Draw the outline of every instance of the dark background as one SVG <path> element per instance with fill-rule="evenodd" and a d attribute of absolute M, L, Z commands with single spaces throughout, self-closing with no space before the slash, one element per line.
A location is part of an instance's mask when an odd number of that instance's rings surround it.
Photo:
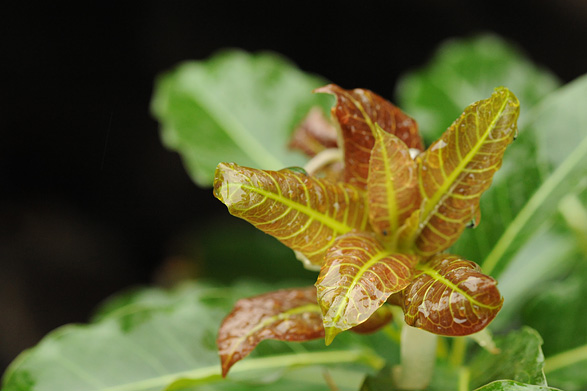
<path fill-rule="evenodd" d="M 158 126 L 148 112 L 154 77 L 185 59 L 204 59 L 222 47 L 237 47 L 249 50 L 271 50 L 284 54 L 306 71 L 317 73 L 347 88 L 365 87 L 392 99 L 396 79 L 407 70 L 424 65 L 440 40 L 491 30 L 510 39 L 524 49 L 529 57 L 567 82 L 587 71 L 587 3 L 581 0 L 553 1 L 427 1 L 399 2 L 390 0 L 377 2 L 323 3 L 275 2 L 269 7 L 251 2 L 224 2 L 194 1 L 183 5 L 146 2 L 140 6 L 111 2 L 81 6 L 28 3 L 0 11 L 0 32 L 2 48 L 0 175 L 0 369 L 7 365 L 22 349 L 34 345 L 45 333 L 65 323 L 86 321 L 93 308 L 106 296 L 135 284 L 164 283 L 175 275 L 206 275 L 206 257 L 197 257 L 195 266 L 184 261 L 190 252 L 183 243 L 226 216 L 225 208 L 213 198 L 210 189 L 198 189 L 187 176 L 177 155 L 160 146 Z"/>

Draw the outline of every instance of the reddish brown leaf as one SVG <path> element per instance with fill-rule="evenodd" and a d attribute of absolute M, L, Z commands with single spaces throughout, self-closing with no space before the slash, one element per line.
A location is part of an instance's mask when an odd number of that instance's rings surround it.
<path fill-rule="evenodd" d="M 413 281 L 403 292 L 403 306 L 406 324 L 437 334 L 451 336 L 460 336 L 472 334 L 485 328 L 497 314 L 502 307 L 503 301 L 497 287 L 497 282 L 492 278 L 482 273 L 478 265 L 472 262 L 453 255 L 440 254 L 435 256 L 426 264 L 421 264 L 416 267 L 416 275 Z"/>
<path fill-rule="evenodd" d="M 415 246 L 417 253 L 426 256 L 430 256 L 445 250 L 456 241 L 468 223 L 478 215 L 479 202 L 481 195 L 490 186 L 495 172 L 500 168 L 506 147 L 511 143 L 517 131 L 517 119 L 519 112 L 519 101 L 507 88 L 498 88 L 490 98 L 477 102 L 466 108 L 464 112 L 449 128 L 440 139 L 430 146 L 427 151 L 418 156 L 419 189 L 423 200 L 417 224 L 412 224 L 411 243 L 406 244 L 405 248 Z"/>
<path fill-rule="evenodd" d="M 337 130 L 324 116 L 321 109 L 317 108 L 313 108 L 294 132 L 288 147 L 293 149 L 297 149 L 312 157 L 325 149 L 337 147 Z"/>
<path fill-rule="evenodd" d="M 395 254 L 384 248 L 382 244 L 371 234 L 359 232 L 354 232 L 339 237 L 328 251 L 316 284 L 318 295 L 318 302 L 322 310 L 326 335 L 326 343 L 329 344 L 338 333 L 363 323 L 380 307 L 385 303 L 389 295 L 402 289 L 409 284 L 413 273 L 413 266 L 417 260 L 417 256 L 402 254 Z"/>
<path fill-rule="evenodd" d="M 416 122 L 391 103 L 371 91 L 362 89 L 345 90 L 333 83 L 315 90 L 317 92 L 334 94 L 338 100 L 332 110 L 332 114 L 339 124 L 342 133 L 345 158 L 345 181 L 366 189 L 369 166 L 369 159 L 375 140 L 374 132 L 376 123 L 386 132 L 393 134 L 401 140 L 410 148 L 424 149 L 418 130 Z"/>
<path fill-rule="evenodd" d="M 278 171 L 266 171 L 242 167 L 232 163 L 220 163 L 217 168 L 214 186 L 214 195 L 226 204 L 231 214 L 246 220 L 261 230 L 275 237 L 292 249 L 301 252 L 313 265 L 322 265 L 324 254 L 334 241 L 336 236 L 349 232 L 354 229 L 363 230 L 367 227 L 367 210 L 364 192 L 349 184 L 318 179 L 290 169 Z"/>
<path fill-rule="evenodd" d="M 400 226 L 413 211 L 419 206 L 420 196 L 418 188 L 417 169 L 417 165 L 411 157 L 407 146 L 395 136 L 384 131 L 376 124 L 375 135 L 375 143 L 370 157 L 367 193 L 369 204 L 369 215 L 371 225 L 375 231 L 383 236 L 386 243 L 395 248 L 399 234 L 398 230 Z"/>
<path fill-rule="evenodd" d="M 350 329 L 352 331 L 356 333 L 363 334 L 370 334 L 375 332 L 379 330 L 389 323 L 393 318 L 392 313 L 388 305 L 384 305 L 379 308 L 364 322 Z"/>
<path fill-rule="evenodd" d="M 233 365 L 245 357 L 263 340 L 272 339 L 287 341 L 306 341 L 323 337 L 324 331 L 320 309 L 316 301 L 316 289 L 312 287 L 294 289 L 285 289 L 250 298 L 242 299 L 237 302 L 233 310 L 224 320 L 219 330 L 217 342 L 222 368 L 222 375 L 225 376 Z"/>

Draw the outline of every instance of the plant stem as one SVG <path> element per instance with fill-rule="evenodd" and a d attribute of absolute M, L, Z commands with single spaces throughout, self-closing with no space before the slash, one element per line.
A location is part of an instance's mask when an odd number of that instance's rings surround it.
<path fill-rule="evenodd" d="M 583 345 L 581 346 L 549 357 L 545 360 L 544 371 L 545 373 L 549 373 L 574 364 L 583 361 L 587 361 L 587 345 Z"/>
<path fill-rule="evenodd" d="M 454 367 L 458 367 L 462 365 L 464 361 L 467 345 L 467 339 L 463 337 L 458 337 L 453 340 L 450 361 Z"/>
<path fill-rule="evenodd" d="M 433 372 L 436 358 L 437 342 L 437 336 L 433 334 L 410 326 L 405 325 L 402 329 L 400 353 L 401 357 L 401 365 L 394 368 L 393 376 L 396 384 L 400 389 L 413 390 L 422 390 L 427 387 L 431 379 Z"/>
<path fill-rule="evenodd" d="M 467 367 L 461 367 L 459 371 L 459 377 L 458 390 L 461 391 L 468 391 L 470 390 L 469 386 L 470 380 L 470 369 Z"/>

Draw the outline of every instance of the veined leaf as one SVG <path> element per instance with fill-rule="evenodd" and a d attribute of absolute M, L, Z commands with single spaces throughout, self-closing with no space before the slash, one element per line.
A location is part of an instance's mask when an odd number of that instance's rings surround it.
<path fill-rule="evenodd" d="M 286 147 L 293 130 L 312 107 L 320 106 L 326 113 L 331 105 L 330 98 L 311 94 L 311 90 L 325 83 L 321 78 L 303 73 L 287 60 L 277 54 L 261 53 L 252 54 L 228 49 L 204 61 L 187 62 L 157 78 L 151 109 L 161 124 L 161 136 L 166 146 L 180 153 L 188 172 L 196 183 L 202 186 L 212 186 L 214 170 L 219 161 L 236 161 L 248 166 L 271 169 L 303 164 L 304 157 Z"/>
<path fill-rule="evenodd" d="M 416 172 L 416 162 L 411 158 L 408 147 L 397 137 L 384 131 L 376 123 L 375 136 L 375 143 L 371 153 L 369 168 L 367 195 L 369 203 L 369 215 L 371 225 L 376 232 L 383 236 L 385 240 L 391 238 L 394 248 L 399 227 L 410 214 L 416 209 L 420 202 Z"/>
<path fill-rule="evenodd" d="M 239 166 L 233 163 L 220 163 L 217 168 L 213 194 L 228 207 L 230 213 L 246 220 L 264 232 L 273 236 L 292 249 L 303 253 L 314 265 L 322 265 L 325 251 L 331 246 L 337 236 L 355 229 L 362 230 L 366 229 L 368 213 L 364 193 L 359 189 L 349 184 L 330 182 L 287 169 L 279 171 L 264 171 Z"/>
<path fill-rule="evenodd" d="M 418 130 L 416 122 L 391 103 L 371 91 L 362 89 L 346 90 L 334 84 L 330 84 L 315 90 L 317 92 L 334 94 L 338 100 L 332 110 L 332 116 L 337 120 L 342 134 L 345 159 L 345 181 L 365 189 L 367 184 L 370 154 L 375 142 L 375 124 L 379 125 L 383 130 L 396 136 L 410 148 L 424 149 Z"/>
<path fill-rule="evenodd" d="M 390 295 L 402 289 L 408 285 L 413 273 L 413 266 L 417 260 L 417 256 L 402 254 L 395 254 L 387 250 L 383 246 L 373 235 L 366 233 L 352 233 L 339 237 L 328 251 L 316 284 L 318 295 L 318 302 L 322 310 L 326 337 L 326 345 L 330 344 L 338 333 L 365 322 L 376 310 L 382 306 Z"/>
<path fill-rule="evenodd" d="M 304 376 L 297 371 L 280 376 L 289 368 L 305 368 L 311 366 L 331 369 L 344 364 L 347 375 L 344 380 L 354 385 L 359 384 L 366 372 L 380 369 L 384 364 L 383 359 L 365 344 L 384 352 L 382 341 L 375 336 L 360 336 L 349 333 L 338 338 L 334 347 L 326 348 L 321 340 L 311 341 L 298 344 L 269 340 L 258 346 L 248 358 L 232 369 L 228 379 L 222 379 L 215 338 L 218 326 L 237 298 L 246 295 L 255 295 L 267 290 L 267 284 L 239 283 L 229 287 L 189 282 L 171 291 L 153 288 L 145 289 L 116 298 L 102 309 L 98 320 L 89 324 L 64 326 L 47 335 L 38 345 L 22 353 L 9 367 L 3 375 L 1 389 L 7 391 L 152 391 L 189 389 L 208 390 L 256 390 L 261 378 L 265 384 L 262 389 L 298 390 L 301 382 L 289 376 Z M 313 390 L 325 389 L 326 385 L 322 373 L 305 373 L 303 385 Z M 339 383 L 340 390 L 350 391 L 358 387 L 347 387 Z M 245 384 L 242 380 L 251 380 L 251 372 L 257 384 Z"/>
<path fill-rule="evenodd" d="M 297 149 L 312 157 L 325 149 L 337 147 L 338 139 L 336 127 L 325 118 L 321 109 L 316 107 L 311 110 L 303 121 L 296 129 L 293 134 L 289 144 L 289 148 Z"/>
<path fill-rule="evenodd" d="M 464 112 L 439 139 L 418 157 L 419 187 L 423 198 L 418 225 L 414 234 L 416 252 L 429 257 L 450 247 L 458 238 L 468 222 L 476 217 L 480 196 L 490 185 L 494 174 L 501 166 L 505 150 L 517 134 L 517 119 L 519 112 L 519 101 L 507 88 L 498 88 L 490 98 L 472 104 Z"/>
<path fill-rule="evenodd" d="M 541 336 L 534 330 L 528 327 L 523 327 L 522 329 L 513 331 L 505 336 L 496 337 L 495 341 L 500 352 L 499 354 L 492 354 L 483 349 L 470 363 L 471 377 L 471 386 L 478 387 L 492 381 L 506 379 L 531 385 L 546 386 L 547 382 L 543 371 L 544 363 L 544 357 L 541 347 L 543 342 Z"/>
<path fill-rule="evenodd" d="M 274 339 L 288 341 L 306 341 L 323 337 L 324 331 L 320 309 L 316 301 L 316 291 L 314 287 L 299 289 L 286 289 L 268 293 L 258 296 L 239 300 L 232 311 L 224 320 L 219 329 L 217 343 L 222 366 L 222 375 L 225 376 L 233 365 L 245 357 L 262 341 L 268 339 Z"/>
<path fill-rule="evenodd" d="M 435 256 L 426 264 L 420 264 L 416 266 L 416 275 L 411 283 L 403 292 L 403 305 L 406 324 L 440 335 L 455 336 L 468 335 L 482 330 L 497 314 L 501 308 L 503 301 L 497 288 L 497 282 L 492 278 L 483 274 L 477 264 L 453 255 L 440 254 Z"/>

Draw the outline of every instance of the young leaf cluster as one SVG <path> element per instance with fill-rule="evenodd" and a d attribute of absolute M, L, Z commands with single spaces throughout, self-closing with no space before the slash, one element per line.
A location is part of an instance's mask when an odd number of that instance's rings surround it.
<path fill-rule="evenodd" d="M 218 339 L 224 374 L 262 339 L 306 340 L 324 336 L 328 345 L 341 332 L 367 323 L 369 330 L 377 329 L 390 320 L 384 310 L 386 302 L 401 306 L 407 324 L 439 335 L 456 336 L 468 335 L 482 330 L 497 314 L 503 302 L 495 280 L 484 274 L 474 262 L 444 252 L 456 241 L 468 224 L 478 224 L 480 218 L 479 203 L 481 195 L 490 185 L 496 171 L 500 168 L 505 150 L 517 135 L 518 100 L 507 88 L 499 87 L 489 98 L 471 104 L 435 143 L 425 150 L 415 121 L 389 102 L 371 91 L 360 89 L 346 90 L 334 85 L 328 85 L 315 91 L 333 94 L 337 101 L 331 111 L 343 158 L 342 165 L 327 159 L 308 173 L 301 169 L 289 168 L 278 171 L 269 171 L 243 167 L 233 163 L 222 163 L 217 166 L 213 194 L 226 205 L 231 214 L 244 219 L 296 251 L 306 265 L 320 269 L 315 292 L 311 288 L 273 293 L 241 301 L 220 328 Z M 311 150 L 315 161 L 332 152 L 325 143 L 321 152 L 317 147 L 328 131 L 320 121 L 308 121 L 294 137 L 298 149 Z M 283 300 L 284 294 L 305 300 Z M 259 308 L 263 308 L 263 315 L 258 317 Z"/>

